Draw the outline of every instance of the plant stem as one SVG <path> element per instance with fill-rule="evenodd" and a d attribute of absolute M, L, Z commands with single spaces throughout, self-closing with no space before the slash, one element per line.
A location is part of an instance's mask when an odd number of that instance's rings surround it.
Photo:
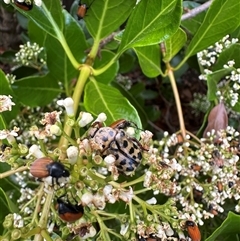
<path fill-rule="evenodd" d="M 19 169 L 10 170 L 0 174 L 0 179 L 2 179 L 13 174 L 15 174 L 15 173 L 24 171 L 28 169 L 28 166 L 23 166 L 21 167 L 17 168 Z"/>
<path fill-rule="evenodd" d="M 74 102 L 74 113 L 75 117 L 76 115 L 81 97 L 82 95 L 85 84 L 88 78 L 91 73 L 91 68 L 87 65 L 83 65 L 75 88 L 72 98 Z M 68 140 L 63 136 L 61 136 L 61 138 L 59 142 L 59 146 L 62 151 L 66 150 L 66 149 L 68 145 Z M 72 130 L 72 126 L 70 126 L 66 124 L 66 119 L 68 118 L 66 115 L 65 119 L 65 123 L 64 128 L 63 130 L 66 135 L 71 136 Z"/>
<path fill-rule="evenodd" d="M 52 17 L 51 13 L 48 10 L 44 4 L 43 2 L 42 5 L 43 10 L 44 8 L 45 13 L 48 17 L 48 18 L 52 25 L 56 35 L 57 35 L 57 38 L 53 34 L 52 36 L 58 39 L 62 46 L 70 61 L 75 68 L 78 69 L 80 64 L 77 62 L 72 53 L 69 47 L 63 34 L 60 30 L 58 26 Z"/>
<path fill-rule="evenodd" d="M 180 127 L 183 138 L 185 139 L 186 133 L 185 124 L 184 122 L 182 110 L 181 103 L 177 87 L 174 75 L 171 67 L 169 63 L 166 63 L 167 68 L 167 72 L 168 76 L 169 77 L 173 92 L 175 99 L 178 115 Z"/>
<path fill-rule="evenodd" d="M 48 217 L 50 210 L 54 193 L 52 189 L 53 188 L 49 188 L 48 190 L 46 199 L 42 210 L 42 214 L 38 225 L 41 229 L 42 230 L 46 230 L 47 227 Z M 40 234 L 36 234 L 34 238 L 34 241 L 42 241 L 43 239 L 42 235 Z"/>
<path fill-rule="evenodd" d="M 181 19 L 182 21 L 193 17 L 200 13 L 204 11 L 211 5 L 212 1 L 213 0 L 209 0 L 211 1 L 206 2 L 198 7 L 197 7 L 182 15 Z"/>

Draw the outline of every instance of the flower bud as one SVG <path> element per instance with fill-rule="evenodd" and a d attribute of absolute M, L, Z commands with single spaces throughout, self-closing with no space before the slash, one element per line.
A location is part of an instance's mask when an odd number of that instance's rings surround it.
<path fill-rule="evenodd" d="M 33 144 L 35 145 L 32 145 L 29 149 L 29 155 L 32 155 L 36 157 L 36 158 L 40 158 L 44 157 L 44 154 L 37 145 Z"/>
<path fill-rule="evenodd" d="M 68 158 L 70 164 L 73 165 L 76 163 L 78 156 L 78 148 L 75 146 L 71 146 L 66 150 Z"/>
<path fill-rule="evenodd" d="M 11 236 L 12 240 L 16 240 L 20 238 L 21 236 L 21 231 L 19 229 L 15 229 L 11 231 Z"/>
<path fill-rule="evenodd" d="M 107 118 L 106 114 L 104 113 L 100 113 L 97 118 L 95 122 L 105 122 Z"/>
<path fill-rule="evenodd" d="M 51 135 L 52 134 L 58 136 L 60 136 L 62 134 L 62 130 L 58 127 L 60 126 L 55 125 L 51 125 L 50 128 Z"/>
<path fill-rule="evenodd" d="M 65 107 L 67 114 L 69 117 L 73 117 L 74 115 L 74 102 L 72 98 L 69 97 L 63 100 L 58 100 L 57 103 L 58 105 L 63 106 Z"/>
<path fill-rule="evenodd" d="M 85 112 L 81 112 L 80 114 L 81 118 L 78 123 L 79 126 L 82 127 L 86 126 L 87 125 L 91 122 L 93 121 L 93 116 L 89 113 Z"/>
<path fill-rule="evenodd" d="M 92 203 L 93 199 L 93 194 L 89 192 L 87 192 L 83 194 L 81 198 L 81 203 L 83 206 L 87 206 Z"/>

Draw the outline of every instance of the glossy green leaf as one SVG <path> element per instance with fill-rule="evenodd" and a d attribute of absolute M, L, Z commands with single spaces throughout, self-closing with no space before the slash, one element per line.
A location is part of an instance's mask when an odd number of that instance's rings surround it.
<path fill-rule="evenodd" d="M 50 0 L 52 1 L 47 0 L 43 0 L 43 6 L 39 7 L 35 5 L 31 11 L 25 11 L 20 9 L 16 7 L 16 9 L 36 24 L 42 29 L 49 34 L 57 38 L 58 37 L 55 31 L 55 27 L 53 25 L 51 21 L 52 20 L 56 23 L 57 27 L 61 30 L 63 29 L 63 24 L 62 7 L 59 0 Z"/>
<path fill-rule="evenodd" d="M 170 38 L 165 41 L 165 45 L 166 53 L 163 59 L 164 62 L 170 62 L 173 57 L 179 52 L 186 42 L 187 38 L 186 34 L 185 33 L 182 29 L 179 28 L 176 33 L 173 34 Z"/>
<path fill-rule="evenodd" d="M 227 64 L 228 61 L 233 60 L 235 61 L 234 67 L 236 68 L 240 68 L 240 44 L 233 44 L 233 45 L 226 49 L 225 49 L 220 53 L 216 63 L 213 67 L 213 71 L 216 70 L 223 68 L 223 65 Z"/>
<path fill-rule="evenodd" d="M 125 30 L 123 34 L 122 40 L 118 51 L 123 51 L 129 48 L 134 47 L 139 47 L 143 46 L 154 45 L 166 40 L 168 38 L 178 29 L 182 12 L 181 4 L 181 0 L 171 0 L 173 1 L 165 0 L 160 1 L 158 0 L 143 0 L 145 1 L 140 1 L 134 9 L 129 19 Z"/>
<path fill-rule="evenodd" d="M 205 240 L 206 241 L 215 241 L 221 234 L 221 240 L 225 240 L 223 238 L 229 235 L 230 234 L 239 234 L 240 220 L 240 215 L 234 214 L 233 212 L 229 212 L 228 216 L 227 217 L 219 228 L 216 229 L 212 235 Z"/>
<path fill-rule="evenodd" d="M 136 109 L 139 116 L 143 125 L 144 123 L 146 126 L 148 119 L 148 117 L 145 111 L 144 106 L 144 100 L 140 97 L 141 93 L 144 89 L 144 85 L 141 83 L 135 84 L 128 92 L 124 86 L 115 81 L 111 83 L 113 84 L 112 85 L 118 89 L 125 98 L 127 98 Z"/>
<path fill-rule="evenodd" d="M 112 33 L 112 32 L 117 30 L 121 24 L 125 22 L 133 8 L 136 2 L 135 0 L 94 0 L 94 1 L 89 9 L 87 13 L 87 15 L 84 19 L 86 22 L 87 28 L 92 36 L 97 39 L 100 40 Z"/>
<path fill-rule="evenodd" d="M 240 6 L 240 1 L 232 0 L 214 0 L 207 13 L 205 17 L 203 22 L 195 35 L 189 45 L 186 52 L 186 56 L 191 56 L 213 44 L 226 35 L 232 32 L 239 26 L 240 20 L 240 16 L 239 12 Z"/>
<path fill-rule="evenodd" d="M 207 75 L 207 79 L 208 93 L 207 91 L 208 100 L 212 101 L 217 99 L 216 93 L 218 89 L 217 86 L 218 83 L 221 79 L 223 77 L 230 73 L 232 69 L 230 68 L 228 69 L 223 69 L 219 70 Z"/>
<path fill-rule="evenodd" d="M 107 116 L 107 120 L 106 122 L 108 125 L 115 121 L 119 119 L 125 119 L 130 120 L 137 124 L 137 126 L 141 128 L 141 122 L 137 112 L 128 100 L 124 97 L 122 95 L 118 90 L 111 86 L 102 84 L 92 80 L 87 83 L 85 88 L 84 95 L 84 106 L 87 111 L 97 116 L 99 113 L 104 112 Z"/>
<path fill-rule="evenodd" d="M 42 46 L 45 46 L 46 50 L 47 58 L 47 64 L 50 76 L 52 76 L 53 80 L 62 82 L 67 89 L 69 84 L 74 78 L 76 78 L 78 74 L 78 70 L 74 68 L 69 59 L 66 53 L 57 39 L 41 31 L 38 26 L 33 23 L 29 23 L 29 32 L 31 40 L 36 42 Z M 83 32 L 81 28 L 71 15 L 65 11 L 63 11 L 65 23 L 63 33 L 65 37 L 69 47 L 74 56 L 80 63 L 83 62 L 86 55 L 85 51 L 87 50 L 87 44 Z"/>
<path fill-rule="evenodd" d="M 18 80 L 18 81 L 13 84 L 13 89 L 15 94 L 20 102 L 28 106 L 34 107 L 39 106 L 43 106 L 49 104 L 60 92 L 59 86 L 57 82 L 58 81 L 53 81 L 53 79 L 48 75 L 44 76 L 34 76 Z"/>
<path fill-rule="evenodd" d="M 131 49 L 127 51 L 122 54 L 119 59 L 119 64 L 120 66 L 119 73 L 127 73 L 131 71 L 134 67 L 135 62 L 136 58 L 136 57 L 133 51 Z"/>
<path fill-rule="evenodd" d="M 107 70 L 100 75 L 99 75 L 95 77 L 97 81 L 105 84 L 109 84 L 115 77 L 117 74 L 119 67 L 119 66 L 118 62 L 114 62 Z M 100 54 L 101 55 L 100 58 L 96 58 L 94 64 L 94 68 L 101 68 L 105 66 L 115 55 L 113 52 L 106 50 L 102 50 Z"/>
<path fill-rule="evenodd" d="M 160 49 L 159 45 L 150 45 L 152 46 L 139 47 L 135 47 L 134 49 L 136 53 L 142 70 L 145 75 L 151 78 L 151 77 L 155 77 L 163 73 L 160 67 Z"/>
<path fill-rule="evenodd" d="M 193 35 L 195 34 L 201 25 L 203 21 L 206 14 L 207 9 L 206 11 L 201 12 L 195 16 L 188 19 L 184 20 L 181 22 L 181 26 L 185 28 L 183 29 L 187 29 L 187 31 Z M 201 5 L 201 4 L 194 2 L 188 1 L 184 1 L 183 3 L 183 7 L 188 9 L 190 10 L 195 8 Z"/>

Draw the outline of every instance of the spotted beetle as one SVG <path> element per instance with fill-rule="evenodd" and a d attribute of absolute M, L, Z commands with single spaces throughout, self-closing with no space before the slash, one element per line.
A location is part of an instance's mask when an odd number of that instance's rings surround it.
<path fill-rule="evenodd" d="M 121 119 L 111 124 L 109 127 L 102 127 L 101 123 L 97 122 L 93 124 L 88 134 L 90 138 L 90 142 L 94 148 L 92 149 L 97 149 L 102 157 L 103 158 L 109 155 L 113 155 L 116 159 L 115 164 L 119 172 L 125 173 L 126 175 L 130 175 L 137 168 L 140 163 L 142 159 L 142 151 L 145 150 L 137 139 L 134 138 L 127 135 L 124 129 L 132 125 L 132 123 L 123 119 Z"/>

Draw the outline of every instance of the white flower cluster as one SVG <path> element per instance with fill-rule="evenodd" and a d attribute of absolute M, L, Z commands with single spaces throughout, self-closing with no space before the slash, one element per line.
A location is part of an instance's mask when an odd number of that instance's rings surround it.
<path fill-rule="evenodd" d="M 229 74 L 224 75 L 226 76 L 218 84 L 218 90 L 216 94 L 220 98 L 226 102 L 224 103 L 229 103 L 232 108 L 237 104 L 239 100 L 240 78 L 240 68 L 235 68 L 235 59 L 229 61 L 221 67 L 226 70 L 226 74 L 229 71 Z M 216 43 L 212 46 L 208 47 L 208 49 L 202 51 L 197 54 L 197 56 L 199 63 L 203 68 L 203 74 L 199 76 L 199 79 L 207 80 L 208 75 L 213 74 L 212 68 L 217 61 L 221 53 L 225 50 L 238 42 L 237 38 L 230 39 L 229 34 L 223 38 L 223 39 Z M 235 57 L 238 58 L 238 56 Z"/>
<path fill-rule="evenodd" d="M 39 58 L 40 53 L 44 50 L 44 48 L 39 46 L 37 43 L 30 44 L 32 43 L 28 42 L 26 44 L 22 45 L 20 45 L 20 49 L 15 55 L 15 62 L 19 63 L 26 66 L 35 66 L 33 67 L 39 66 L 46 65 L 46 60 L 43 58 Z"/>
<path fill-rule="evenodd" d="M 4 95 L 0 95 L 0 113 L 6 111 L 10 111 L 12 110 L 12 106 L 16 105 L 15 104 L 15 103 L 11 101 L 12 96 L 8 95 L 9 96 Z"/>
<path fill-rule="evenodd" d="M 34 4 L 38 6 L 41 6 L 42 4 L 42 0 L 34 0 Z M 14 3 L 14 0 L 4 0 L 5 4 L 10 4 L 10 2 Z M 22 3 L 26 1 L 24 0 L 18 0 L 18 2 Z"/>

